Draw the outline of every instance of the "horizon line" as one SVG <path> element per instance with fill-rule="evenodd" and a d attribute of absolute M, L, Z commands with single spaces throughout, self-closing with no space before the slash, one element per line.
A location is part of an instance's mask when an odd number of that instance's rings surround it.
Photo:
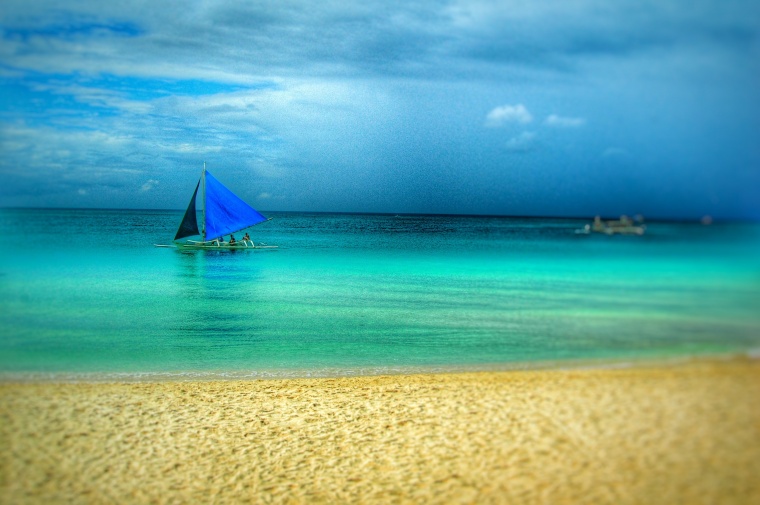
<path fill-rule="evenodd" d="M 523 219 L 556 219 L 579 220 L 593 220 L 595 216 L 561 215 L 525 215 L 491 214 L 447 213 L 401 212 L 338 211 L 274 210 L 262 210 L 266 213 L 328 214 L 339 215 L 362 215 L 395 216 L 444 217 L 498 218 Z M 92 207 L 72 207 L 0 206 L 0 210 L 70 210 L 93 211 L 126 211 L 173 212 L 184 212 L 184 209 L 138 208 Z M 700 217 L 649 217 L 643 216 L 642 222 L 687 222 L 700 223 L 705 217 L 709 217 L 712 223 L 729 223 L 733 222 L 744 223 L 751 223 L 760 222 L 760 218 L 754 219 L 749 217 L 743 218 L 739 217 L 723 218 L 706 215 Z M 609 216 L 598 214 L 601 218 L 606 220 L 619 218 L 623 216 L 633 217 L 640 216 L 640 214 Z"/>

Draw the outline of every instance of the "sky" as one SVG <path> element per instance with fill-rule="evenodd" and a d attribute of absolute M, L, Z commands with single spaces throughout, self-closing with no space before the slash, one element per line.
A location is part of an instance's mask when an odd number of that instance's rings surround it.
<path fill-rule="evenodd" d="M 627 214 L 666 219 L 760 219 L 760 3 L 753 0 L 610 0 L 312 1 L 89 1 L 3 0 L 0 22 L 0 207 L 49 207 L 185 209 L 203 167 L 257 209 L 268 211 L 379 212 L 591 217 Z"/>

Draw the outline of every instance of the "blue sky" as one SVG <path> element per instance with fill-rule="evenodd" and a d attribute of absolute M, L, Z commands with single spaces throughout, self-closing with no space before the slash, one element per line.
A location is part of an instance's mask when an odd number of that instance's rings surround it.
<path fill-rule="evenodd" d="M 205 161 L 213 174 L 256 208 L 270 210 L 580 216 L 634 214 L 660 218 L 760 218 L 760 4 L 752 1 L 592 0 L 542 1 L 372 1 L 360 3 L 291 1 L 77 2 L 4 0 L 0 16 L 0 176 L 0 206 L 154 208 L 185 208 Z"/>

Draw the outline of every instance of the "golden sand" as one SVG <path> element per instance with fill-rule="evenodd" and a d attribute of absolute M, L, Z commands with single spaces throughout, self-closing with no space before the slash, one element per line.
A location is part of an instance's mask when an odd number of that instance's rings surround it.
<path fill-rule="evenodd" d="M 51 384 L 47 383 L 0 384 L 1 453 L 0 500 L 5 503 L 492 503 L 640 503 L 645 504 L 760 503 L 760 363 L 739 359 L 642 368 L 258 381 Z"/>

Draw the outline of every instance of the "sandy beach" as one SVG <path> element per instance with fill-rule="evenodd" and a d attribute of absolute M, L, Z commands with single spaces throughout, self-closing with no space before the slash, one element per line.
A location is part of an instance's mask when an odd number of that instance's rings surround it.
<path fill-rule="evenodd" d="M 760 503 L 760 363 L 739 358 L 625 368 L 257 381 L 104 383 L 0 383 L 2 503 L 643 503 Z"/>

